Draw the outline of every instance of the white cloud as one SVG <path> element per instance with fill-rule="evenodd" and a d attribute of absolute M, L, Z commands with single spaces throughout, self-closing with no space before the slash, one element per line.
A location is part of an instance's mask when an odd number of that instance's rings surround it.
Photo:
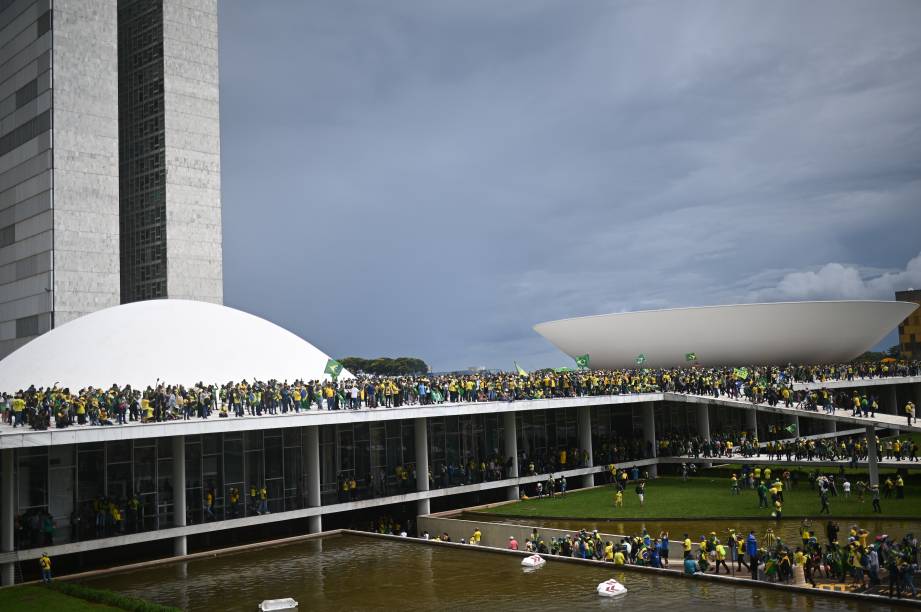
<path fill-rule="evenodd" d="M 828 263 L 816 270 L 791 272 L 784 275 L 774 287 L 760 290 L 753 294 L 754 300 L 819 299 L 893 299 L 895 291 L 911 288 L 921 288 L 921 252 L 907 263 L 904 269 L 881 273 L 873 273 L 854 265 L 835 263 Z"/>

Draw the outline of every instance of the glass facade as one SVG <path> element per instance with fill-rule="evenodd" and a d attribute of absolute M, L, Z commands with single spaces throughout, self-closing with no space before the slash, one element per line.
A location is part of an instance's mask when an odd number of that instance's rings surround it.
<path fill-rule="evenodd" d="M 15 471 L 16 547 L 27 548 L 171 527 L 175 525 L 172 438 L 162 438 L 58 446 L 15 450 Z M 307 507 L 303 447 L 304 428 L 185 436 L 186 500 L 186 524 L 254 515 L 258 512 L 262 486 L 266 489 L 268 511 L 283 512 Z M 235 508 L 230 502 L 232 488 L 240 492 L 239 503 Z M 256 500 L 249 497 L 253 487 L 256 491 Z"/>
<path fill-rule="evenodd" d="M 321 495 L 322 503 L 327 504 L 383 496 L 412 491 L 416 489 L 414 474 L 416 457 L 415 450 L 414 424 L 412 420 L 361 423 L 321 426 L 319 435 L 320 449 Z M 353 479 L 355 486 L 351 487 Z"/>
<path fill-rule="evenodd" d="M 118 0 L 119 130 L 119 190 L 121 303 L 167 296 L 166 241 L 164 83 L 163 17 L 163 0 Z"/>
<path fill-rule="evenodd" d="M 441 488 L 501 479 L 505 477 L 509 458 L 504 447 L 504 436 L 501 415 L 489 414 L 478 414 L 429 418 L 427 422 L 429 451 L 430 488 Z"/>
<path fill-rule="evenodd" d="M 17 547 L 34 547 L 171 527 L 176 525 L 175 486 L 185 486 L 185 525 L 250 516 L 268 511 L 275 514 L 308 507 L 307 454 L 308 427 L 292 427 L 184 436 L 185 483 L 174 483 L 174 438 L 127 440 L 15 450 L 14 470 Z M 416 491 L 415 419 L 318 426 L 320 495 L 323 506 Z M 453 487 L 507 478 L 510 457 L 505 445 L 504 418 L 502 414 L 472 414 L 426 418 L 430 488 Z M 519 474 L 555 472 L 587 466 L 578 438 L 578 412 L 576 408 L 516 412 Z M 639 457 L 642 446 L 640 407 L 593 407 L 592 432 L 595 462 Z M 691 418 L 684 407 L 656 406 L 657 427 L 677 427 Z"/>

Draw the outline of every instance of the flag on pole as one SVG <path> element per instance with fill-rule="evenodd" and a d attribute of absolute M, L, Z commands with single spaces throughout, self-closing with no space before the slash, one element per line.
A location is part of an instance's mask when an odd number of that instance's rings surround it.
<path fill-rule="evenodd" d="M 528 372 L 525 370 L 515 361 L 514 364 L 518 375 L 523 376 L 527 376 Z"/>
<path fill-rule="evenodd" d="M 337 379 L 343 368 L 342 364 L 335 360 L 330 358 L 323 373 L 329 374 L 333 380 Z"/>
<path fill-rule="evenodd" d="M 696 353 L 692 352 L 685 354 L 685 358 L 687 362 L 693 362 L 697 360 L 697 358 Z"/>
<path fill-rule="evenodd" d="M 646 363 L 647 359 L 645 354 L 639 354 L 635 359 L 635 364 L 639 366 L 640 365 L 642 365 Z"/>
<path fill-rule="evenodd" d="M 585 369 L 589 368 L 589 354 L 578 356 L 575 359 L 576 365 L 581 369 Z"/>
<path fill-rule="evenodd" d="M 792 423 L 786 427 L 784 429 L 792 435 L 796 435 L 796 430 L 797 428 L 796 423 Z"/>

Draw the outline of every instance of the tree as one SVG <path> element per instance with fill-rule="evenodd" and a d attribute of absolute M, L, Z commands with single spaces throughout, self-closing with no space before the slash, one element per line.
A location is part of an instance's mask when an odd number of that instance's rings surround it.
<path fill-rule="evenodd" d="M 429 367 L 422 359 L 411 357 L 400 357 L 396 358 L 380 357 L 373 359 L 367 359 L 353 356 L 337 360 L 352 373 L 361 373 L 382 376 L 402 376 L 423 374 L 429 372 Z"/>

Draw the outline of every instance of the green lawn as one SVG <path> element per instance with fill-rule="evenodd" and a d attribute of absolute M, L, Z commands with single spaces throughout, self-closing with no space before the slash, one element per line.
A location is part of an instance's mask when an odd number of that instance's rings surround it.
<path fill-rule="evenodd" d="M 752 490 L 743 490 L 739 496 L 730 495 L 729 480 L 703 477 L 692 478 L 685 482 L 676 477 L 664 477 L 647 482 L 645 506 L 640 506 L 632 484 L 626 488 L 623 508 L 614 508 L 614 486 L 607 486 L 568 493 L 565 498 L 530 499 L 485 510 L 495 514 L 525 517 L 550 517 L 616 519 L 665 519 L 759 517 L 770 519 L 771 510 L 759 509 L 757 493 Z M 785 502 L 782 509 L 785 517 L 800 516 L 818 517 L 820 506 L 818 495 L 805 484 L 800 484 L 796 489 L 784 491 Z M 906 499 L 881 499 L 883 514 L 878 516 L 882 518 L 900 516 L 921 517 L 921 495 L 912 487 L 906 487 Z M 841 496 L 829 498 L 832 516 L 873 516 L 871 500 L 868 494 L 862 504 L 857 502 L 853 493 L 850 501 L 844 501 Z"/>
<path fill-rule="evenodd" d="M 41 586 L 33 585 L 23 585 L 0 590 L 0 612 L 95 612 L 121 610 L 109 606 L 93 603 L 63 594 Z"/>

